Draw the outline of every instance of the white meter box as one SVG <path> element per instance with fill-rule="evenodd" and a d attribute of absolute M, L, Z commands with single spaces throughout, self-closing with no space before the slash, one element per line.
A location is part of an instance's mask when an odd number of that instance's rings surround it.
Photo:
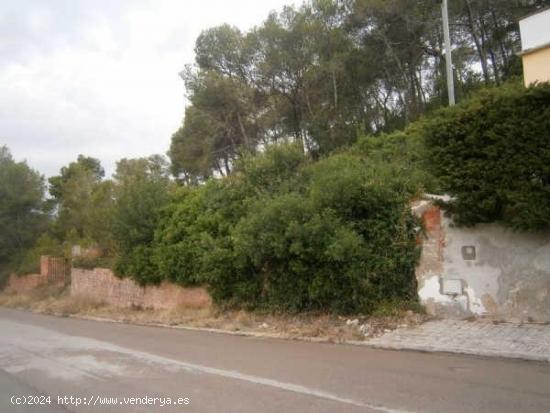
<path fill-rule="evenodd" d="M 449 295 L 462 295 L 463 293 L 463 287 L 462 280 L 460 279 L 443 279 L 443 278 L 439 281 L 441 282 L 441 286 L 442 294 Z"/>

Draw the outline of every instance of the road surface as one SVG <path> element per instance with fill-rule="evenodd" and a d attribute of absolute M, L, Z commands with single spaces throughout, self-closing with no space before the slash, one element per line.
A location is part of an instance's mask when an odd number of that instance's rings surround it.
<path fill-rule="evenodd" d="M 0 412 L 7 412 L 217 412 L 316 412 L 380 412 L 384 413 L 431 412 L 550 412 L 550 363 L 478 358 L 459 355 L 377 350 L 364 347 L 251 338 L 211 333 L 60 318 L 0 308 Z M 13 405 L 14 396 L 21 404 L 24 396 L 42 396 L 42 403 L 50 396 L 50 405 Z"/>

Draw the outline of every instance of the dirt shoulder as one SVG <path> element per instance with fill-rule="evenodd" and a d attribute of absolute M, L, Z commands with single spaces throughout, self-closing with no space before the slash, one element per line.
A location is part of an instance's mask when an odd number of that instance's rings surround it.
<path fill-rule="evenodd" d="M 17 293 L 6 291 L 0 292 L 0 306 L 54 315 L 107 320 L 117 322 L 147 325 L 162 325 L 177 328 L 190 328 L 214 330 L 235 334 L 256 335 L 284 338 L 336 342 L 364 341 L 381 335 L 399 327 L 413 327 L 426 322 L 430 318 L 424 314 L 410 310 L 400 310 L 393 308 L 381 309 L 382 314 L 371 316 L 358 315 L 345 317 L 325 314 L 277 315 L 253 312 L 228 310 L 223 311 L 214 307 L 179 307 L 169 310 L 157 310 L 137 308 L 119 308 L 82 297 L 71 297 L 68 289 L 52 286 L 45 286 L 25 293 Z"/>

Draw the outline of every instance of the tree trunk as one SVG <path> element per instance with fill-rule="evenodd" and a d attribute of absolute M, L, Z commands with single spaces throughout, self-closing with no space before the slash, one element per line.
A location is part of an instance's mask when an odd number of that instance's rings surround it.
<path fill-rule="evenodd" d="M 488 52 L 494 74 L 494 79 L 497 85 L 500 84 L 499 70 L 495 55 L 493 50 L 490 44 L 490 40 L 487 33 L 485 21 L 482 15 L 478 18 L 480 30 L 482 48 Z"/>
<path fill-rule="evenodd" d="M 490 83 L 490 79 L 488 71 L 486 55 L 484 49 L 483 49 L 476 31 L 471 4 L 470 0 L 465 0 L 466 8 L 468 19 L 468 24 L 472 38 L 473 38 L 480 61 L 484 78 L 486 84 Z"/>
<path fill-rule="evenodd" d="M 338 103 L 338 95 L 336 77 L 334 68 L 332 68 L 332 82 L 333 86 L 334 102 L 334 107 L 335 111 L 337 111 Z"/>
<path fill-rule="evenodd" d="M 249 139 L 246 133 L 246 131 L 242 122 L 241 116 L 239 111 L 237 111 L 237 118 L 238 122 L 241 132 L 245 145 L 245 146 L 247 149 L 251 149 Z"/>
<path fill-rule="evenodd" d="M 509 62 L 508 57 L 505 46 L 504 45 L 502 37 L 499 37 L 498 42 L 502 59 L 502 60 L 504 67 L 508 67 Z M 491 14 L 492 18 L 496 33 L 497 32 L 501 32 L 502 28 L 499 23 L 494 8 L 491 12 Z"/>

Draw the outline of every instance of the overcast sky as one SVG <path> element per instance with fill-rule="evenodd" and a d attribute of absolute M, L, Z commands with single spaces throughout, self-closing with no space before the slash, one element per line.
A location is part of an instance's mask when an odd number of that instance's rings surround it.
<path fill-rule="evenodd" d="M 0 0 L 0 145 L 7 144 L 16 160 L 26 159 L 31 166 L 47 176 L 57 174 L 60 167 L 75 159 L 79 153 L 99 158 L 109 174 L 113 172 L 115 161 L 124 157 L 137 157 L 167 152 L 171 135 L 181 124 L 185 104 L 183 83 L 178 75 L 184 64 L 194 61 L 194 43 L 201 30 L 226 22 L 245 30 L 262 22 L 270 10 L 279 10 L 284 4 L 300 4 L 299 0 Z"/>

